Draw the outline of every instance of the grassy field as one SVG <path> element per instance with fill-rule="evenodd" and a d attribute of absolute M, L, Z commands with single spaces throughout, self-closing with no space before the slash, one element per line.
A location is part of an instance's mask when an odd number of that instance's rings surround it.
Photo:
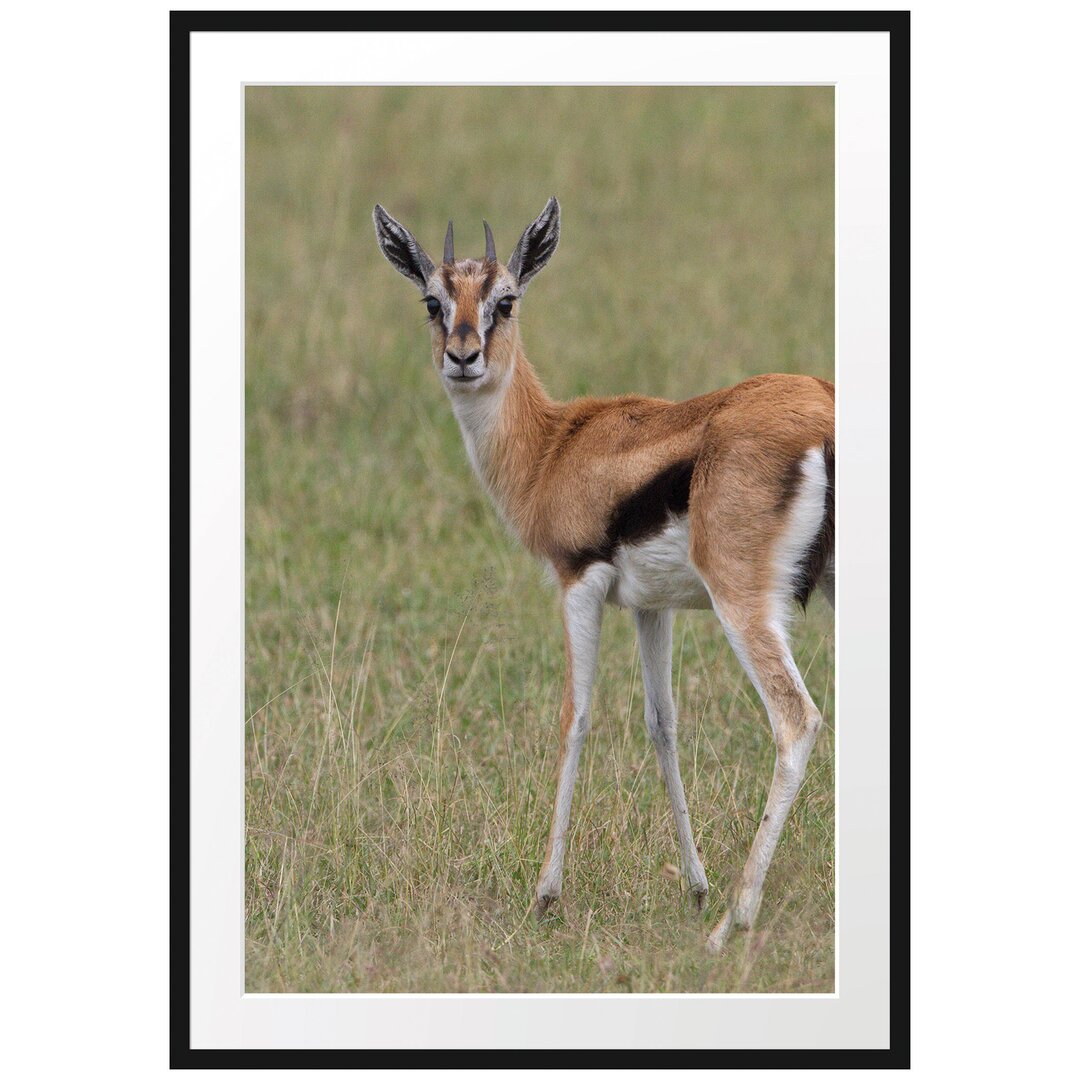
<path fill-rule="evenodd" d="M 379 200 L 437 256 L 448 217 L 455 217 L 458 256 L 483 253 L 482 215 L 491 222 L 502 259 L 553 192 L 563 204 L 562 246 L 523 302 L 521 324 L 527 353 L 554 397 L 634 391 L 681 399 L 769 370 L 833 376 L 833 105 L 831 88 L 249 88 L 247 92 L 247 846 L 247 990 L 252 991 L 820 992 L 833 990 L 834 871 L 833 644 L 831 611 L 817 596 L 794 623 L 795 655 L 826 722 L 773 865 L 757 927 L 714 958 L 702 948 L 746 857 L 767 793 L 774 754 L 764 710 L 710 613 L 680 614 L 674 636 L 682 775 L 711 890 L 704 914 L 691 913 L 671 866 L 679 861 L 671 811 L 643 724 L 642 686 L 629 613 L 607 611 L 590 734 L 580 769 L 562 900 L 539 927 L 529 916 L 553 801 L 562 651 L 557 599 L 542 570 L 505 534 L 471 474 L 459 432 L 434 371 L 418 293 L 385 263 L 375 244 L 370 211 Z"/>

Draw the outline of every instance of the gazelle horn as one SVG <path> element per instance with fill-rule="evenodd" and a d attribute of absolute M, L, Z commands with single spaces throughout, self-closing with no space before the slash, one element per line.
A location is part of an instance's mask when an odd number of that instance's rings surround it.
<path fill-rule="evenodd" d="M 492 232 L 486 220 L 483 221 L 485 233 L 486 250 L 485 251 L 485 260 L 493 263 L 497 261 L 494 241 Z"/>
<path fill-rule="evenodd" d="M 448 224 L 444 245 L 443 259 L 445 263 L 454 263 L 454 246 L 453 223 L 451 218 Z"/>

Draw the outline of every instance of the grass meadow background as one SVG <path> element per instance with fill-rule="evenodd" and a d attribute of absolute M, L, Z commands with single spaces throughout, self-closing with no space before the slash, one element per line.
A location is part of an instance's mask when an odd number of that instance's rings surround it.
<path fill-rule="evenodd" d="M 833 377 L 833 96 L 831 88 L 559 88 L 255 87 L 246 90 L 246 585 L 246 983 L 248 991 L 830 992 L 833 988 L 834 875 L 833 644 L 831 612 L 818 596 L 794 622 L 795 656 L 826 721 L 774 862 L 756 929 L 713 958 L 703 948 L 746 858 L 771 780 L 773 748 L 765 712 L 709 612 L 682 613 L 676 620 L 674 677 L 680 716 L 680 755 L 690 810 L 711 888 L 704 914 L 691 913 L 676 873 L 678 854 L 670 807 L 643 723 L 642 683 L 629 613 L 607 609 L 589 740 L 580 769 L 562 898 L 539 927 L 530 915 L 553 799 L 563 652 L 557 598 L 543 571 L 503 530 L 471 472 L 455 421 L 434 371 L 419 293 L 378 253 L 370 215 L 376 200 L 409 226 L 437 262 L 448 217 L 455 218 L 458 257 L 483 253 L 482 216 L 491 222 L 502 261 L 552 193 L 563 205 L 562 243 L 550 265 L 531 285 L 520 312 L 525 349 L 554 397 L 633 391 L 681 399 L 772 370 Z"/>

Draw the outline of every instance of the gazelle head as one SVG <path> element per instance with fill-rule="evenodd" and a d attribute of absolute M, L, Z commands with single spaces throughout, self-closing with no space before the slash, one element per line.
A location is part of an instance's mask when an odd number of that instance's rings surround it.
<path fill-rule="evenodd" d="M 430 321 L 433 362 L 449 392 L 453 394 L 497 387 L 511 375 L 518 340 L 517 308 L 527 284 L 551 258 L 559 241 L 560 207 L 553 196 L 537 218 L 523 233 L 507 264 L 498 263 L 492 231 L 485 220 L 485 255 L 483 260 L 455 258 L 453 222 L 447 227 L 442 263 L 436 266 L 408 230 L 377 204 L 373 215 L 378 243 L 389 263 L 418 287 Z"/>

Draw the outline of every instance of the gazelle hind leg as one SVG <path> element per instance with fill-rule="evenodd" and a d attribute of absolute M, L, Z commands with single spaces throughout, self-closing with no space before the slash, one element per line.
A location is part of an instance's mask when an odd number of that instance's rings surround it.
<path fill-rule="evenodd" d="M 766 708 L 776 747 L 774 770 L 765 810 L 728 913 L 709 936 L 710 947 L 720 949 L 732 928 L 749 928 L 759 911 L 764 882 L 783 828 L 802 783 L 807 762 L 821 724 L 821 716 L 810 697 L 791 654 L 784 622 L 788 607 L 804 588 L 808 556 L 826 554 L 831 583 L 831 554 L 820 547 L 831 539 L 831 483 L 825 444 L 802 452 L 784 476 L 762 476 L 757 459 L 740 454 L 739 449 L 718 444 L 703 455 L 701 487 L 691 493 L 691 559 L 707 586 L 714 607 L 732 647 Z"/>
<path fill-rule="evenodd" d="M 740 629 L 733 619 L 718 608 L 717 612 L 735 652 L 766 706 L 776 746 L 774 770 L 766 807 L 730 908 L 710 934 L 708 944 L 713 951 L 722 948 L 732 929 L 747 929 L 753 924 L 761 904 L 764 882 L 781 834 L 804 777 L 806 767 L 821 724 L 821 715 L 811 699 L 794 662 L 784 631 L 778 624 L 756 620 Z"/>
<path fill-rule="evenodd" d="M 657 611 L 638 610 L 634 613 L 640 651 L 645 692 L 645 715 L 647 731 L 653 744 L 672 807 L 680 851 L 681 868 L 696 907 L 700 911 L 708 890 L 705 872 L 695 844 L 679 765 L 677 747 L 677 720 L 671 685 L 673 613 L 669 610 Z"/>

